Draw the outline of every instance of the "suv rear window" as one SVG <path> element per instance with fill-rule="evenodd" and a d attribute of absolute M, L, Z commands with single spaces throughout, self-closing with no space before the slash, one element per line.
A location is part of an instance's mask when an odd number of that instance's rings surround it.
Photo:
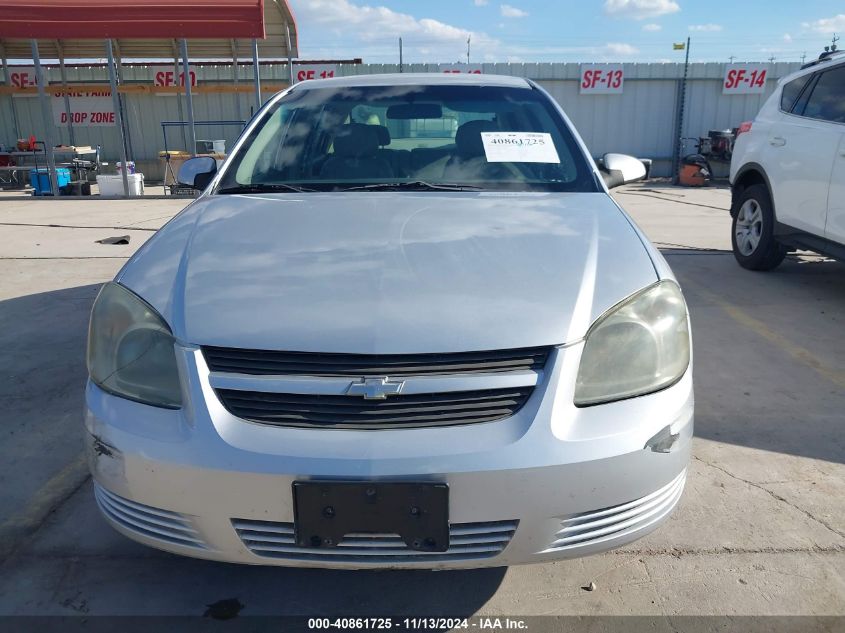
<path fill-rule="evenodd" d="M 799 96 L 804 88 L 813 76 L 811 73 L 807 75 L 800 77 L 789 82 L 784 85 L 782 92 L 780 104 L 780 109 L 785 112 L 791 112 Z"/>
<path fill-rule="evenodd" d="M 845 123 L 845 66 L 841 66 L 822 73 L 817 82 L 810 96 L 804 109 L 803 116 L 832 122 Z"/>

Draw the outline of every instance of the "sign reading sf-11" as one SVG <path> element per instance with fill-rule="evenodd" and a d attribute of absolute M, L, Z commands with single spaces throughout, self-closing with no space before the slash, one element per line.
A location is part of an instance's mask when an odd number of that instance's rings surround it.
<path fill-rule="evenodd" d="M 766 64 L 733 64 L 726 66 L 723 85 L 723 94 L 760 94 L 765 92 L 768 68 Z"/>
<path fill-rule="evenodd" d="M 622 94 L 624 83 L 624 70 L 622 64 L 581 64 L 580 94 Z"/>
<path fill-rule="evenodd" d="M 308 80 L 334 78 L 337 71 L 337 64 L 300 64 L 294 63 L 294 73 L 295 81 L 299 82 Z"/>

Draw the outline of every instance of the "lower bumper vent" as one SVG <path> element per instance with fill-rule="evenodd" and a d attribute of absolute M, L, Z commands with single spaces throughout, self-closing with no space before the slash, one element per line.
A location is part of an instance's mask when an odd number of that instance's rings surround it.
<path fill-rule="evenodd" d="M 674 507 L 682 494 L 685 482 L 686 469 L 672 481 L 662 488 L 642 498 L 623 504 L 598 510 L 577 514 L 562 521 L 562 526 L 547 551 L 582 547 L 621 537 L 645 528 L 664 518 Z"/>
<path fill-rule="evenodd" d="M 95 482 L 94 491 L 96 502 L 104 515 L 122 528 L 146 537 L 177 545 L 206 549 L 205 545 L 187 518 L 180 514 L 156 508 L 131 501 L 112 493 Z"/>
<path fill-rule="evenodd" d="M 259 556 L 280 559 L 303 561 L 368 563 L 379 564 L 395 562 L 427 562 L 473 560 L 493 557 L 501 553 L 514 535 L 519 521 L 503 521 L 455 524 L 450 526 L 450 548 L 445 552 L 422 552 L 408 548 L 398 535 L 390 534 L 357 533 L 347 535 L 336 548 L 305 548 L 295 544 L 294 525 L 290 523 L 237 519 L 233 519 L 232 523 L 242 541 L 251 552 Z"/>

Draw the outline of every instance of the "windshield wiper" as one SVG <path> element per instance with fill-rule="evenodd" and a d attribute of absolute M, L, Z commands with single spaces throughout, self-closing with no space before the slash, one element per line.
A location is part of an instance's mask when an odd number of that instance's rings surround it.
<path fill-rule="evenodd" d="M 257 184 L 240 185 L 218 189 L 215 193 L 220 194 L 247 194 L 251 193 L 288 192 L 312 192 L 316 190 L 303 187 L 282 183 L 255 183 Z"/>
<path fill-rule="evenodd" d="M 483 188 L 479 186 L 465 184 L 437 183 L 431 183 L 424 181 L 411 181 L 406 182 L 380 183 L 348 187 L 343 188 L 342 191 L 387 190 L 400 190 L 405 189 L 421 191 L 429 190 L 450 191 L 473 191 L 482 190 Z"/>

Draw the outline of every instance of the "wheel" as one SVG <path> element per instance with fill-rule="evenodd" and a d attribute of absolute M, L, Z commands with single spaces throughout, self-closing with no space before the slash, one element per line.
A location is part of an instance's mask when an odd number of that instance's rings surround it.
<path fill-rule="evenodd" d="M 786 256 L 787 249 L 775 239 L 773 232 L 774 228 L 774 215 L 770 195 L 765 185 L 758 184 L 747 187 L 736 201 L 736 209 L 733 217 L 731 234 L 733 253 L 738 263 L 746 269 L 760 271 L 771 270 L 778 266 Z"/>

